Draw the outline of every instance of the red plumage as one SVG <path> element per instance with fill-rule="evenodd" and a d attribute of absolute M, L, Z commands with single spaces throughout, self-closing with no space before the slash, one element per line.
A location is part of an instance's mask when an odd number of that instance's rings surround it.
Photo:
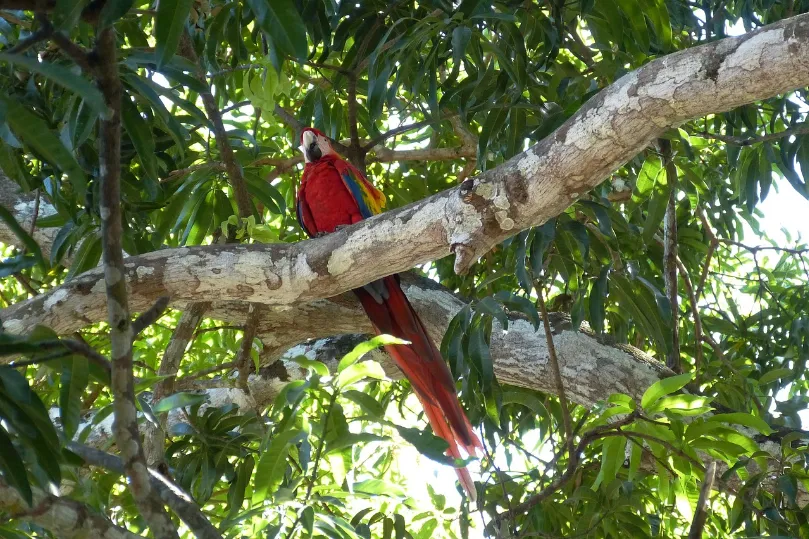
<path fill-rule="evenodd" d="M 385 347 L 410 382 L 436 435 L 449 442 L 448 454 L 454 458 L 461 458 L 459 446 L 470 456 L 482 447 L 458 401 L 454 380 L 450 371 L 401 288 L 397 274 L 379 280 L 354 291 L 378 334 L 389 334 L 408 341 L 411 345 L 390 345 Z M 315 129 L 306 129 L 316 137 L 312 143 L 312 135 L 308 135 L 309 146 L 302 133 L 302 148 L 308 157 L 297 199 L 298 218 L 305 231 L 311 236 L 333 232 L 337 226 L 353 224 L 375 213 L 375 201 L 384 206 L 384 199 L 358 170 L 335 154 L 323 134 Z M 473 500 L 476 495 L 474 485 L 466 468 L 456 468 L 461 484 Z"/>

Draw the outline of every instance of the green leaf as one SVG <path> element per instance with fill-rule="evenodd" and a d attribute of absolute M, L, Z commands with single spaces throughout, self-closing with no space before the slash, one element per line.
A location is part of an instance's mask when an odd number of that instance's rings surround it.
<path fill-rule="evenodd" d="M 763 435 L 772 435 L 773 429 L 761 418 L 748 413 L 738 412 L 731 413 L 717 414 L 707 419 L 710 422 L 719 422 L 737 424 L 756 429 Z"/>
<path fill-rule="evenodd" d="M 256 468 L 252 500 L 254 505 L 262 502 L 274 491 L 281 479 L 286 466 L 286 459 L 290 446 L 306 437 L 306 433 L 299 429 L 291 429 L 276 434 L 272 439 L 267 450 L 263 452 Z"/>
<path fill-rule="evenodd" d="M 56 0 L 53 14 L 53 18 L 56 23 L 56 29 L 71 29 L 78 23 L 82 12 L 90 0 Z"/>
<path fill-rule="evenodd" d="M 291 56 L 302 61 L 307 57 L 308 49 L 305 25 L 292 0 L 247 0 L 247 3 L 254 14 L 257 22 L 262 31 L 270 37 L 274 45 L 276 45 L 282 54 Z"/>
<path fill-rule="evenodd" d="M 29 506 L 33 505 L 32 495 L 32 491 L 27 474 L 27 469 L 6 431 L 0 426 L 0 469 L 3 473 L 3 477 L 7 483 L 18 491 Z"/>
<path fill-rule="evenodd" d="M 693 379 L 694 373 L 687 373 L 662 379 L 652 384 L 644 393 L 641 399 L 641 407 L 646 410 L 663 397 L 671 394 L 681 389 Z"/>
<path fill-rule="evenodd" d="M 160 0 L 158 4 L 155 25 L 156 48 L 155 52 L 158 70 L 162 69 L 173 57 L 178 47 L 193 0 Z"/>
<path fill-rule="evenodd" d="M 607 278 L 611 269 L 611 263 L 601 269 L 599 276 L 592 285 L 589 298 L 589 309 L 590 323 L 593 330 L 599 334 L 603 333 L 606 313 L 605 303 L 609 291 Z"/>
<path fill-rule="evenodd" d="M 788 368 L 776 368 L 765 373 L 759 378 L 758 383 L 762 386 L 767 385 L 777 380 L 792 374 L 792 369 Z"/>
<path fill-rule="evenodd" d="M 599 484 L 607 487 L 617 476 L 618 471 L 622 466 L 625 459 L 625 450 L 627 439 L 622 436 L 611 436 L 604 439 L 602 443 L 602 451 L 601 468 L 593 488 L 597 488 Z"/>
<path fill-rule="evenodd" d="M 228 516 L 232 517 L 240 511 L 244 502 L 246 489 L 249 484 L 253 471 L 255 465 L 255 461 L 252 455 L 248 455 L 241 463 L 238 468 L 236 479 L 228 491 Z"/>
<path fill-rule="evenodd" d="M 60 417 L 66 437 L 71 440 L 75 434 L 81 420 L 82 404 L 82 398 L 89 381 L 89 367 L 87 358 L 80 356 L 74 356 L 70 358 L 62 360 L 62 371 L 59 402 L 60 410 Z"/>
<path fill-rule="evenodd" d="M 347 354 L 341 359 L 338 365 L 337 372 L 340 373 L 355 363 L 364 355 L 372 350 L 384 345 L 404 345 L 409 344 L 409 342 L 387 334 L 383 334 L 375 337 L 367 341 L 358 344 Z"/>
<path fill-rule="evenodd" d="M 477 316 L 473 322 L 468 335 L 468 353 L 472 364 L 478 372 L 481 382 L 481 390 L 486 394 L 490 394 L 494 378 L 494 374 L 490 351 L 485 332 L 486 332 L 485 324 L 482 317 Z"/>
<path fill-rule="evenodd" d="M 301 366 L 302 367 L 310 370 L 323 377 L 329 376 L 329 371 L 327 366 L 323 363 L 319 361 L 315 360 L 311 360 L 306 357 L 301 355 L 291 359 L 290 361 Z"/>
<path fill-rule="evenodd" d="M 420 453 L 434 461 L 444 464 L 452 463 L 452 459 L 445 454 L 449 446 L 447 441 L 437 436 L 431 431 L 415 428 L 409 428 L 393 425 L 397 430 L 400 436 L 415 447 Z"/>
<path fill-rule="evenodd" d="M 102 252 L 102 246 L 100 236 L 97 232 L 94 232 L 83 240 L 78 250 L 75 254 L 73 261 L 66 276 L 66 280 L 71 279 L 98 265 Z"/>
<path fill-rule="evenodd" d="M 335 383 L 337 387 L 343 389 L 363 379 L 368 378 L 383 380 L 386 376 L 384 371 L 379 363 L 370 360 L 359 363 L 350 365 L 340 372 Z"/>
<path fill-rule="evenodd" d="M 407 497 L 407 493 L 399 486 L 389 482 L 379 479 L 370 479 L 351 484 L 350 488 L 353 492 L 374 495 L 382 495 L 402 498 Z"/>
<path fill-rule="evenodd" d="M 126 14 L 132 6 L 135 0 L 107 0 L 103 5 L 99 16 L 98 31 L 111 25 Z"/>
<path fill-rule="evenodd" d="M 137 108 L 128 97 L 122 100 L 122 109 L 121 113 L 122 123 L 131 140 L 137 152 L 144 170 L 149 178 L 154 181 L 158 181 L 158 173 L 157 160 L 155 154 L 155 149 L 154 138 L 149 125 L 141 116 Z"/>
<path fill-rule="evenodd" d="M 0 103 L 4 103 L 7 108 L 7 121 L 16 136 L 20 139 L 36 153 L 48 162 L 67 174 L 79 198 L 83 200 L 86 190 L 87 182 L 84 172 L 74 157 L 65 147 L 56 135 L 40 117 L 32 113 L 23 105 L 14 100 L 0 96 Z"/>
<path fill-rule="evenodd" d="M 41 75 L 61 86 L 78 95 L 94 110 L 103 117 L 108 117 L 108 108 L 105 103 L 103 96 L 96 86 L 81 76 L 76 74 L 70 69 L 61 65 L 37 61 L 34 57 L 3 53 L 0 53 L 0 61 L 22 66 L 27 70 Z"/>
<path fill-rule="evenodd" d="M 204 394 L 191 393 L 187 392 L 181 392 L 161 399 L 153 408 L 154 413 L 160 413 L 167 412 L 176 408 L 182 408 L 197 405 L 207 401 L 208 397 Z"/>

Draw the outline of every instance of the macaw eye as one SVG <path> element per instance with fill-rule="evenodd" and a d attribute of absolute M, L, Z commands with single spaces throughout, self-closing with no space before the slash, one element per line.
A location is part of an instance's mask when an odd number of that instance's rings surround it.
<path fill-rule="evenodd" d="M 315 148 L 317 145 L 317 140 L 313 140 L 309 147 L 310 150 Z"/>

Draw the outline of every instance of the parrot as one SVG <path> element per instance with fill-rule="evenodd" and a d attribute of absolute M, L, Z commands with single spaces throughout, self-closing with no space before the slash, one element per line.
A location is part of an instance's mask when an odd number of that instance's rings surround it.
<path fill-rule="evenodd" d="M 422 405 L 427 419 L 435 434 L 448 442 L 447 454 L 455 459 L 461 458 L 460 447 L 471 457 L 483 448 L 459 402 L 452 374 L 400 286 L 400 277 L 395 274 L 375 281 L 354 291 L 377 334 L 387 334 L 409 342 L 410 344 L 385 345 L 385 349 L 408 380 Z M 303 153 L 305 164 L 296 204 L 297 218 L 303 230 L 312 238 L 327 234 L 380 213 L 386 204 L 385 196 L 354 166 L 340 157 L 331 146 L 330 139 L 317 129 L 308 127 L 302 130 L 300 149 Z M 462 488 L 473 502 L 476 498 L 476 491 L 467 467 L 455 467 Z"/>

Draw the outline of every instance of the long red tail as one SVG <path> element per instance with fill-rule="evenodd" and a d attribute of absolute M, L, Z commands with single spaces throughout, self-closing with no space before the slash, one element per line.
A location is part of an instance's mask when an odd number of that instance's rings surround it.
<path fill-rule="evenodd" d="M 435 434 L 446 440 L 449 445 L 447 453 L 454 458 L 461 458 L 459 446 L 469 455 L 474 455 L 482 446 L 458 401 L 454 381 L 450 371 L 400 287 L 398 276 L 394 275 L 377 281 L 354 291 L 378 334 L 389 334 L 408 341 L 410 345 L 390 345 L 385 348 L 411 383 L 423 407 Z M 472 500 L 476 499 L 476 492 L 468 470 L 464 468 L 456 468 L 460 482 Z"/>

